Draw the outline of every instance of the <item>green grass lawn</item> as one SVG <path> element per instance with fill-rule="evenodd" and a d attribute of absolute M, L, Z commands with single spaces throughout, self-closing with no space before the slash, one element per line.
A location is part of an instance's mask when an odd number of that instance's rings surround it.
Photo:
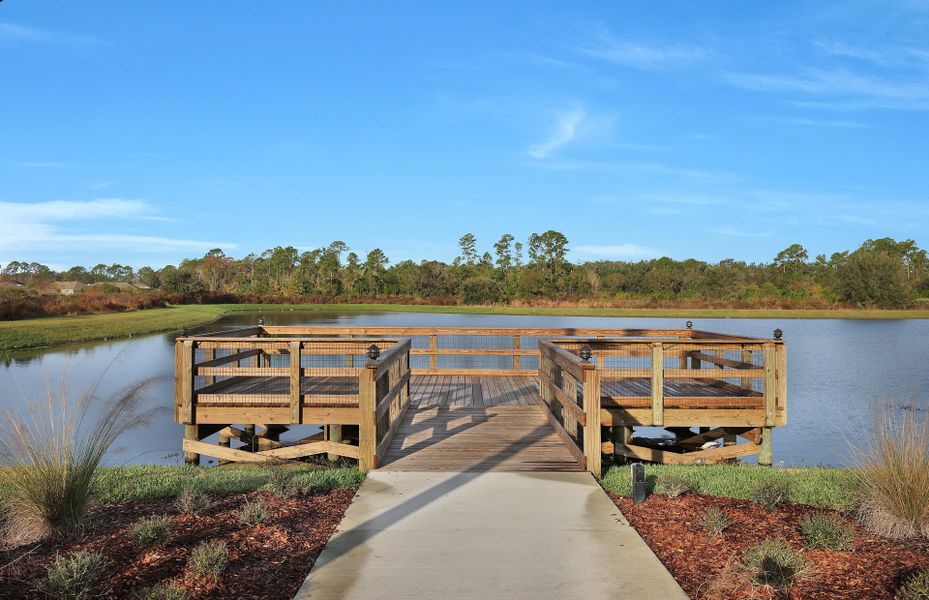
<path fill-rule="evenodd" d="M 651 494 L 664 477 L 685 476 L 694 484 L 694 492 L 709 495 L 745 499 L 751 498 L 754 488 L 763 481 L 770 479 L 779 479 L 788 481 L 790 485 L 790 501 L 797 503 L 839 509 L 848 509 L 855 505 L 855 472 L 849 468 L 804 467 L 776 468 L 745 465 L 645 465 L 647 488 Z M 614 495 L 631 496 L 631 480 L 629 467 L 613 467 L 604 476 L 601 482 L 606 490 Z"/>
<path fill-rule="evenodd" d="M 296 310 L 351 312 L 391 312 L 508 315 L 580 316 L 607 317 L 662 317 L 686 319 L 713 318 L 766 318 L 777 319 L 800 318 L 873 319 L 929 319 L 929 310 L 776 310 L 720 309 L 625 309 L 522 307 L 504 306 L 451 306 L 376 304 L 340 304 L 332 305 L 310 304 L 280 305 L 242 304 L 238 305 L 184 305 L 165 308 L 99 315 L 56 317 L 0 322 L 0 351 L 6 351 L 120 338 L 196 326 L 211 322 L 230 312 L 276 312 Z"/>
<path fill-rule="evenodd" d="M 177 496 L 184 488 L 210 493 L 244 493 L 257 490 L 266 485 L 272 472 L 272 468 L 253 466 L 232 466 L 205 468 L 182 466 L 139 465 L 123 467 L 102 467 L 98 473 L 98 480 L 94 495 L 94 502 L 99 504 L 137 499 L 147 499 Z M 301 488 L 313 491 L 326 491 L 337 488 L 356 489 L 364 481 L 364 474 L 354 468 L 316 468 L 308 466 L 288 469 L 295 481 Z"/>

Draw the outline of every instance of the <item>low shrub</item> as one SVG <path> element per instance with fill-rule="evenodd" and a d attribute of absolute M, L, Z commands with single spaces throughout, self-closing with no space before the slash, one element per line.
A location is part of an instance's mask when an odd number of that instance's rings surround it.
<path fill-rule="evenodd" d="M 807 571 L 809 567 L 808 561 L 785 541 L 777 539 L 767 539 L 752 547 L 745 555 L 745 566 L 754 581 L 762 585 L 769 586 L 777 590 L 785 590 Z"/>
<path fill-rule="evenodd" d="M 174 581 L 164 581 L 154 586 L 136 590 L 133 594 L 134 600 L 188 600 L 189 595 L 184 588 Z"/>
<path fill-rule="evenodd" d="M 910 575 L 904 579 L 897 592 L 897 596 L 899 600 L 929 600 L 929 568 L 925 568 Z"/>
<path fill-rule="evenodd" d="M 187 514 L 198 514 L 206 511 L 212 506 L 213 502 L 209 495 L 201 491 L 190 489 L 184 489 L 178 495 L 175 501 L 175 506 L 180 513 Z"/>
<path fill-rule="evenodd" d="M 260 500 L 252 502 L 247 500 L 236 513 L 236 517 L 239 523 L 250 526 L 255 526 L 266 521 L 270 515 L 269 510 L 266 504 Z"/>
<path fill-rule="evenodd" d="M 142 518 L 133 525 L 130 531 L 130 536 L 134 543 L 140 548 L 148 550 L 163 547 L 167 542 L 171 530 L 172 522 L 170 517 L 165 515 L 161 516 L 154 516 Z"/>
<path fill-rule="evenodd" d="M 854 529 L 838 516 L 827 514 L 818 514 L 803 518 L 800 523 L 800 530 L 804 538 L 804 546 L 811 548 L 821 547 L 836 550 L 851 550 L 851 541 L 854 536 Z"/>
<path fill-rule="evenodd" d="M 300 492 L 300 486 L 296 479 L 293 471 L 278 467 L 270 470 L 268 476 L 268 481 L 266 488 L 275 495 L 281 498 L 289 498 Z"/>
<path fill-rule="evenodd" d="M 772 510 L 790 499 L 791 489 L 791 485 L 789 481 L 785 479 L 775 477 L 763 480 L 754 487 L 751 492 L 751 499 L 759 505 L 768 510 Z"/>
<path fill-rule="evenodd" d="M 194 575 L 200 577 L 209 577 L 216 578 L 224 571 L 228 563 L 228 550 L 226 544 L 221 542 L 202 542 L 195 547 L 191 552 L 187 565 L 188 570 Z"/>
<path fill-rule="evenodd" d="M 874 421 L 877 425 L 871 438 L 865 442 L 855 454 L 859 468 L 857 472 L 862 496 L 859 512 L 863 523 L 878 534 L 899 538 L 918 536 L 929 536 L 929 418 L 914 409 L 904 409 L 888 404 L 879 409 Z"/>
<path fill-rule="evenodd" d="M 671 473 L 657 480 L 655 488 L 656 493 L 663 494 L 670 498 L 674 498 L 694 491 L 695 484 L 692 478 L 684 474 L 675 473 Z"/>
<path fill-rule="evenodd" d="M 48 566 L 46 576 L 37 583 L 36 589 L 55 600 L 80 600 L 96 597 L 92 589 L 103 579 L 108 565 L 107 559 L 100 553 L 83 551 L 79 551 L 66 556 L 59 556 Z"/>
<path fill-rule="evenodd" d="M 717 507 L 709 507 L 700 520 L 700 524 L 707 532 L 710 538 L 715 537 L 723 533 L 731 524 L 731 520 L 726 513 Z"/>

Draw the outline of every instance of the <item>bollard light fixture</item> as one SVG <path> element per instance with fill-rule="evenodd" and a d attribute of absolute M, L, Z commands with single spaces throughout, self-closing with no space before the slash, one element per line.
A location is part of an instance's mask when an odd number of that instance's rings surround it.
<path fill-rule="evenodd" d="M 646 484 L 644 464 L 640 462 L 631 464 L 631 474 L 633 497 L 634 504 L 640 504 L 646 501 Z"/>
<path fill-rule="evenodd" d="M 189 333 L 189 331 L 187 327 L 186 326 L 182 326 L 180 330 L 180 335 L 183 337 L 187 336 Z"/>
<path fill-rule="evenodd" d="M 367 348 L 367 355 L 370 360 L 377 360 L 380 355 L 380 348 L 376 345 L 373 344 Z"/>
<path fill-rule="evenodd" d="M 580 348 L 579 353 L 580 358 L 585 362 L 589 361 L 592 356 L 592 350 L 589 345 L 585 345 Z"/>
<path fill-rule="evenodd" d="M 258 320 L 258 324 L 259 326 L 263 326 L 265 323 L 264 319 L 260 317 Z"/>
<path fill-rule="evenodd" d="M 687 329 L 692 329 L 693 327 L 693 321 L 689 320 L 685 323 Z"/>
<path fill-rule="evenodd" d="M 776 340 L 781 340 L 783 335 L 782 329 L 778 328 L 776 329 L 775 329 L 773 333 L 775 341 Z"/>

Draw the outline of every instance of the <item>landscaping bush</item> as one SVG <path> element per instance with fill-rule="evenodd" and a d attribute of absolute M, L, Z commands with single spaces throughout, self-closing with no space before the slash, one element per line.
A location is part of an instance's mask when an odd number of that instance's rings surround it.
<path fill-rule="evenodd" d="M 148 415 L 138 413 L 137 409 L 151 382 L 145 381 L 128 388 L 105 401 L 100 401 L 91 395 L 83 396 L 75 403 L 70 403 L 65 391 L 67 387 L 63 380 L 60 393 L 50 392 L 44 400 L 26 400 L 22 413 L 6 413 L 6 431 L 0 433 L 0 458 L 6 468 L 0 469 L 0 489 L 5 490 L 2 498 L 5 520 L 3 533 L 9 545 L 20 545 L 49 535 L 69 532 L 80 526 L 89 505 L 101 460 L 122 433 L 145 422 Z"/>
<path fill-rule="evenodd" d="M 731 525 L 731 521 L 727 514 L 717 507 L 709 507 L 700 520 L 700 523 L 707 532 L 710 538 L 715 537 L 721 534 Z"/>
<path fill-rule="evenodd" d="M 685 474 L 671 473 L 660 479 L 656 484 L 655 489 L 656 493 L 660 493 L 665 495 L 670 498 L 674 498 L 694 491 L 695 485 L 693 479 Z"/>
<path fill-rule="evenodd" d="M 97 596 L 92 593 L 95 585 L 104 577 L 108 562 L 102 554 L 94 552 L 79 551 L 67 556 L 60 556 L 48 567 L 46 577 L 37 582 L 36 589 L 55 600 L 81 600 Z"/>
<path fill-rule="evenodd" d="M 221 542 L 202 542 L 193 549 L 189 558 L 187 566 L 188 570 L 194 575 L 200 577 L 209 577 L 216 578 L 224 571 L 228 563 L 228 550 L 226 544 Z"/>
<path fill-rule="evenodd" d="M 188 600 L 189 594 L 180 585 L 173 581 L 165 581 L 154 586 L 137 590 L 133 594 L 134 600 Z"/>
<path fill-rule="evenodd" d="M 905 578 L 897 593 L 898 600 L 929 600 L 929 567 L 916 572 Z"/>
<path fill-rule="evenodd" d="M 838 516 L 826 514 L 817 514 L 804 518 L 800 523 L 800 530 L 804 537 L 804 545 L 810 548 L 822 547 L 837 550 L 851 550 L 851 541 L 854 536 L 854 530 Z"/>
<path fill-rule="evenodd" d="M 139 547 L 148 550 L 163 547 L 167 542 L 170 532 L 172 524 L 171 518 L 167 516 L 153 516 L 143 518 L 136 522 L 132 527 L 130 531 L 130 536 L 135 544 Z"/>
<path fill-rule="evenodd" d="M 208 494 L 197 490 L 189 489 L 185 489 L 180 492 L 175 501 L 175 505 L 178 511 L 183 514 L 197 514 L 207 511 L 212 505 L 212 500 Z"/>
<path fill-rule="evenodd" d="M 768 510 L 772 510 L 781 504 L 789 500 L 791 492 L 791 485 L 788 480 L 780 478 L 771 478 L 762 481 L 755 486 L 751 492 L 751 499 L 759 505 Z"/>
<path fill-rule="evenodd" d="M 247 500 L 236 513 L 236 518 L 242 525 L 255 526 L 267 520 L 270 514 L 269 510 L 266 504 L 260 500 L 252 502 Z"/>
<path fill-rule="evenodd" d="M 295 495 L 300 491 L 300 487 L 295 478 L 295 474 L 293 471 L 278 467 L 270 470 L 268 477 L 267 489 L 280 498 L 289 498 Z"/>
<path fill-rule="evenodd" d="M 781 591 L 785 590 L 808 570 L 809 566 L 808 561 L 784 540 L 768 539 L 752 547 L 745 555 L 745 566 L 754 581 L 760 584 L 772 587 Z"/>
<path fill-rule="evenodd" d="M 892 537 L 902 538 L 920 535 L 929 537 L 929 418 L 915 410 L 886 405 L 875 416 L 876 427 L 872 436 L 855 455 L 860 468 L 857 472 L 862 495 L 859 509 L 862 522 L 876 533 Z"/>

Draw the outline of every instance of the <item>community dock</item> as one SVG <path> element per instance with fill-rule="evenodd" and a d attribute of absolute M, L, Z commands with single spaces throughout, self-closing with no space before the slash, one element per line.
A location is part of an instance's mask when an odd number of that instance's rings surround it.
<path fill-rule="evenodd" d="M 319 454 L 356 459 L 362 471 L 391 465 L 394 470 L 453 471 L 490 470 L 585 470 L 599 476 L 604 459 L 696 464 L 719 462 L 756 454 L 760 464 L 772 464 L 771 429 L 786 424 L 786 349 L 782 340 L 744 337 L 691 329 L 332 327 L 259 326 L 176 339 L 175 418 L 186 427 L 183 448 L 190 463 L 205 455 L 232 462 L 263 462 L 296 459 Z M 632 437 L 634 426 L 662 427 L 674 435 L 673 441 L 658 444 Z M 280 436 L 288 427 L 300 424 L 319 425 L 323 432 L 294 443 L 281 443 Z M 203 439 L 218 433 L 217 444 Z"/>

